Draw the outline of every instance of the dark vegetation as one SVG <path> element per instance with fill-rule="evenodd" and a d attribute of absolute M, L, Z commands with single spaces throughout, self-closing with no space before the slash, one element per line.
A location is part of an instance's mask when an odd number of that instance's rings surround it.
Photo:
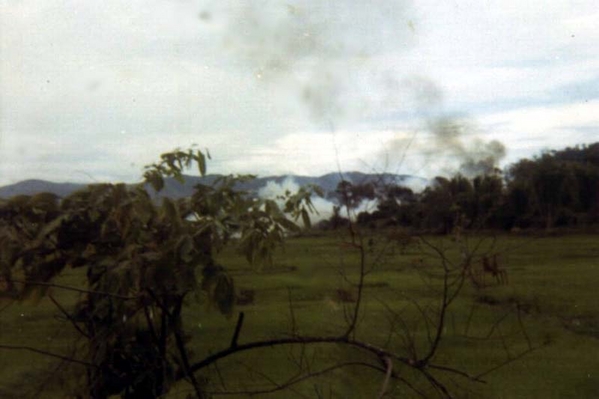
<path fill-rule="evenodd" d="M 189 198 L 165 199 L 158 206 L 143 186 L 149 183 L 159 192 L 169 176 L 183 181 L 183 171 L 193 165 L 206 174 L 206 154 L 189 150 L 163 154 L 159 163 L 146 167 L 144 182 L 131 188 L 121 184 L 93 185 L 62 198 L 47 193 L 14 197 L 0 202 L 0 272 L 1 316 L 13 322 L 0 336 L 0 351 L 30 353 L 56 362 L 32 396 L 107 398 L 113 395 L 128 398 L 248 396 L 313 397 L 475 397 L 490 375 L 552 343 L 554 339 L 526 325 L 546 305 L 523 288 L 505 295 L 518 270 L 506 268 L 524 242 L 499 241 L 489 229 L 587 227 L 598 222 L 598 144 L 551 153 L 513 165 L 503 182 L 499 173 L 475 178 L 436 179 L 436 184 L 419 194 L 395 185 L 356 185 L 342 181 L 336 190 L 340 205 L 328 224 L 341 229 L 324 236 L 307 237 L 316 187 L 306 187 L 275 199 L 261 199 L 235 187 L 251 176 L 221 177 L 209 185 L 197 185 Z M 27 340 L 12 329 L 27 302 L 38 303 L 47 322 L 41 336 L 60 330 L 71 344 L 48 348 Z M 593 335 L 597 319 L 592 310 L 573 314 L 560 308 L 556 301 L 546 301 L 557 308 L 549 310 L 569 332 Z M 378 198 L 378 210 L 370 214 L 352 215 L 364 198 Z M 573 279 L 584 288 L 596 275 L 585 273 L 586 280 Z M 288 251 L 281 245 L 290 236 L 297 237 Z M 494 348 L 489 357 L 477 358 L 476 353 Z M 447 233 L 447 237 L 421 234 L 426 231 Z"/>
<path fill-rule="evenodd" d="M 599 225 L 599 142 L 586 146 L 580 146 L 563 150 L 547 152 L 533 159 L 524 159 L 510 166 L 504 174 L 499 169 L 492 174 L 470 178 L 460 175 L 449 178 L 438 177 L 421 193 L 416 194 L 408 188 L 393 184 L 355 184 L 345 181 L 338 186 L 338 197 L 341 203 L 348 203 L 351 208 L 355 208 L 364 200 L 378 199 L 376 210 L 358 214 L 357 223 L 364 226 L 402 226 L 413 230 L 448 234 L 458 227 L 478 231 L 482 229 L 504 230 L 570 228 L 577 230 Z M 321 227 L 338 227 L 343 216 L 338 211 L 330 221 L 323 223 Z"/>

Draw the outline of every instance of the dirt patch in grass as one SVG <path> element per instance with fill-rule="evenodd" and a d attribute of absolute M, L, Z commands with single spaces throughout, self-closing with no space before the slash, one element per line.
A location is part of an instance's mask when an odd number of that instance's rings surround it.
<path fill-rule="evenodd" d="M 599 317 L 592 315 L 562 316 L 554 314 L 545 314 L 546 316 L 557 317 L 565 329 L 576 334 L 590 337 L 595 339 L 599 339 Z M 478 295 L 475 300 L 478 303 L 495 307 L 505 307 L 512 306 L 527 314 L 543 314 L 537 300 L 526 302 L 513 297 L 503 298 L 499 298 L 489 295 Z"/>
<path fill-rule="evenodd" d="M 527 314 L 540 314 L 541 310 L 540 306 L 536 298 L 529 302 L 525 301 L 520 298 L 513 297 L 501 298 L 490 295 L 480 294 L 476 296 L 475 300 L 477 303 L 484 304 L 490 306 L 512 307 L 513 308 Z"/>

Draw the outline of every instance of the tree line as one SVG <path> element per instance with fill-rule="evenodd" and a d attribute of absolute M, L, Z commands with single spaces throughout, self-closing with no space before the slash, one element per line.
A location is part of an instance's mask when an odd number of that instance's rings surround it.
<path fill-rule="evenodd" d="M 471 178 L 458 174 L 450 178 L 438 177 L 421 193 L 416 193 L 409 188 L 394 184 L 376 183 L 353 184 L 344 180 L 338 185 L 336 195 L 340 203 L 346 204 L 355 210 L 364 200 L 376 200 L 376 209 L 357 213 L 357 223 L 364 226 L 376 227 L 387 226 L 400 226 L 416 230 L 447 234 L 459 227 L 474 230 L 486 229 L 501 230 L 571 228 L 586 228 L 599 225 L 599 143 L 545 152 L 530 159 L 523 159 L 511 165 L 504 172 L 497 168 L 491 173 Z M 332 228 L 343 225 L 347 221 L 341 213 L 341 207 L 335 207 L 333 216 L 321 226 Z"/>

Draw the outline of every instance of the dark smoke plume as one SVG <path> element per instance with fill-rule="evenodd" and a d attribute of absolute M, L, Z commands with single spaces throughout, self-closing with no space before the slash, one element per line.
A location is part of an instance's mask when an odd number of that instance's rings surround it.
<path fill-rule="evenodd" d="M 403 81 L 402 88 L 411 94 L 411 100 L 407 104 L 415 119 L 421 121 L 412 133 L 401 132 L 387 143 L 384 154 L 387 158 L 392 154 L 400 164 L 398 168 L 407 167 L 425 175 L 451 175 L 458 173 L 468 177 L 494 173 L 500 162 L 506 155 L 505 145 L 496 140 L 486 141 L 481 138 L 482 133 L 473 122 L 467 118 L 449 115 L 443 108 L 443 93 L 440 87 L 426 77 L 416 76 Z"/>
<path fill-rule="evenodd" d="M 493 173 L 506 154 L 505 146 L 501 142 L 494 140 L 486 142 L 477 136 L 476 128 L 466 121 L 450 117 L 441 117 L 429 122 L 430 130 L 433 134 L 434 144 L 437 149 L 444 152 L 443 156 L 448 156 L 457 160 L 458 164 L 458 172 L 468 177 L 473 177 L 477 175 Z"/>

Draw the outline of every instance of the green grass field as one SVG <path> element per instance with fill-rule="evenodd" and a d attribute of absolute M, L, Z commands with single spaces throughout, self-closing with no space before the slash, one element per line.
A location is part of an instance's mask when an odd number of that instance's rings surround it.
<path fill-rule="evenodd" d="M 468 283 L 448 313 L 444 336 L 434 363 L 454 367 L 474 375 L 511 360 L 512 362 L 484 376 L 486 383 L 471 383 L 460 377 L 436 374 L 458 398 L 598 398 L 599 391 L 599 237 L 586 235 L 541 237 L 507 236 L 469 239 L 471 247 L 483 239 L 481 249 L 491 248 L 504 254 L 501 265 L 507 270 L 509 284 L 478 289 Z M 223 254 L 219 260 L 234 276 L 237 290 L 254 290 L 254 302 L 237 308 L 245 312 L 245 322 L 239 342 L 286 336 L 294 320 L 297 332 L 308 335 L 337 335 L 345 329 L 347 310 L 351 310 L 352 302 L 343 302 L 344 295 L 355 296 L 358 255 L 340 244 L 340 238 L 330 235 L 290 238 L 284 250 L 278 252 L 274 267 L 257 270 L 251 268 L 233 252 Z M 405 355 L 408 347 L 406 335 L 420 355 L 427 345 L 426 323 L 417 307 L 436 306 L 439 299 L 439 260 L 414 246 L 381 259 L 366 277 L 363 306 L 357 331 L 357 338 Z M 204 373 L 210 391 L 228 390 L 233 391 L 265 388 L 269 380 L 281 383 L 298 372 L 294 362 L 301 358 L 305 369 L 308 365 L 315 371 L 339 362 L 376 361 L 358 350 L 330 344 L 321 344 L 308 347 L 277 347 L 236 354 Z M 62 320 L 54 304 L 45 298 L 36 304 L 13 304 L 0 311 L 0 345 L 26 346 L 69 356 L 79 338 L 72 326 Z M 63 397 L 61 384 L 68 387 L 73 376 L 85 374 L 85 368 L 29 351 L 0 349 L 0 398 Z M 303 397 L 376 398 L 383 378 L 382 374 L 362 368 L 349 367 L 309 379 L 284 392 L 254 396 L 273 398 Z M 228 346 L 235 326 L 235 317 L 228 319 L 201 303 L 190 302 L 185 315 L 185 326 L 191 336 L 190 346 L 196 360 Z M 410 370 L 397 366 L 396 371 L 425 391 L 428 384 Z M 78 294 L 52 289 L 53 297 L 65 306 L 76 300 Z M 389 397 L 416 397 L 413 391 L 402 384 L 394 385 Z M 61 277 L 61 284 L 83 286 L 84 276 L 73 273 Z M 429 238 L 439 246 L 447 246 L 449 258 L 458 256 L 449 239 Z M 172 398 L 184 398 L 190 387 L 183 382 L 168 395 Z M 530 346 L 539 347 L 522 358 L 515 358 Z M 380 248 L 375 245 L 370 260 L 380 254 Z"/>

